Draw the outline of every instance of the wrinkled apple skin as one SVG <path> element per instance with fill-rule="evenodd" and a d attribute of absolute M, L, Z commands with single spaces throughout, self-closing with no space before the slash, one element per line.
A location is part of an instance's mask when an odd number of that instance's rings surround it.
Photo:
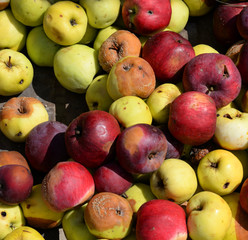
<path fill-rule="evenodd" d="M 93 110 L 81 114 L 70 123 L 66 131 L 65 136 L 66 147 L 68 152 L 72 159 L 82 164 L 86 167 L 92 168 L 96 168 L 103 164 L 107 159 L 111 153 L 111 147 L 114 142 L 116 138 L 120 133 L 120 127 L 118 122 L 110 113 L 100 110 Z"/>
<path fill-rule="evenodd" d="M 162 131 L 158 128 L 154 126 L 147 124 L 136 124 L 122 131 L 122 132 L 118 137 L 116 143 L 116 156 L 121 166 L 127 171 L 133 174 L 146 173 L 152 172 L 159 168 L 165 158 L 167 151 L 167 143 L 166 138 Z"/>

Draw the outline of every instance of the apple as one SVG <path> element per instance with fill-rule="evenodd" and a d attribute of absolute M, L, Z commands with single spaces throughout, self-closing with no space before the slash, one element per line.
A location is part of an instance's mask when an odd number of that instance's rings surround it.
<path fill-rule="evenodd" d="M 104 164 L 98 168 L 96 170 L 93 174 L 93 180 L 94 178 L 96 192 L 111 192 L 120 195 L 122 194 L 132 186 L 134 180 L 132 174 L 123 169 L 117 161 L 111 161 L 105 164 Z"/>
<path fill-rule="evenodd" d="M 194 45 L 193 48 L 195 52 L 195 56 L 205 53 L 219 53 L 216 49 L 209 45 L 200 43 L 201 44 Z"/>
<path fill-rule="evenodd" d="M 9 6 L 10 0 L 0 0 L 0 10 L 4 10 L 5 9 Z"/>
<path fill-rule="evenodd" d="M 83 44 L 87 44 L 85 45 L 91 44 L 93 43 L 98 33 L 98 29 L 95 28 L 90 25 L 88 21 L 87 24 L 86 31 L 83 37 L 78 43 Z"/>
<path fill-rule="evenodd" d="M 0 95 L 5 96 L 12 96 L 18 94 L 22 92 L 29 87 L 33 80 L 34 72 L 33 66 L 29 59 L 23 53 L 10 49 L 3 49 L 1 50 L 0 51 L 0 70 L 1 68 L 0 75 Z"/>
<path fill-rule="evenodd" d="M 201 159 L 197 168 L 197 175 L 199 183 L 202 189 L 207 191 L 211 191 L 221 196 L 229 194 L 235 191 L 242 181 L 243 177 L 243 166 L 239 159 L 234 154 L 227 150 L 223 149 L 216 149 L 209 152 Z"/>
<path fill-rule="evenodd" d="M 109 112 L 112 115 L 117 119 L 120 125 L 124 128 L 126 128 L 136 124 L 141 123 L 152 124 L 152 115 L 150 110 L 148 106 L 144 100 L 139 97 L 135 96 L 125 96 L 116 100 L 110 105 Z"/>
<path fill-rule="evenodd" d="M 184 202 L 188 200 L 193 196 L 196 191 L 198 183 L 197 182 L 197 178 L 196 174 L 194 170 L 186 161 L 180 159 L 176 159 L 170 158 L 172 159 L 165 159 L 163 163 L 161 164 L 160 168 L 153 172 L 150 179 L 150 187 L 153 194 L 159 199 L 163 199 L 172 201 L 178 204 L 182 204 Z"/>
<path fill-rule="evenodd" d="M 156 79 L 155 74 L 152 68 L 148 62 L 142 58 L 137 56 L 127 56 L 122 58 L 113 65 L 108 75 L 107 81 L 107 85 L 106 85 L 109 96 L 114 100 L 124 96 L 137 96 L 143 99 L 149 97 L 154 90 L 156 86 Z"/>
<path fill-rule="evenodd" d="M 242 46 L 240 49 L 237 60 L 236 65 L 240 73 L 242 80 L 243 85 L 248 86 L 248 76 L 247 69 L 245 63 L 247 62 L 248 54 L 248 45 L 247 40 Z"/>
<path fill-rule="evenodd" d="M 43 21 L 43 18 L 46 11 L 51 5 L 50 1 L 48 0 L 35 0 L 37 1 L 29 0 L 11 0 L 10 3 L 11 10 L 15 18 L 19 21 L 25 25 L 30 27 L 34 27 L 42 25 Z"/>
<path fill-rule="evenodd" d="M 86 13 L 83 7 L 79 4 L 72 1 L 58 1 L 50 6 L 46 11 L 43 18 L 43 26 L 45 33 L 49 39 L 60 45 L 66 46 L 75 44 L 79 42 L 83 37 L 86 31 L 88 20 Z"/>
<path fill-rule="evenodd" d="M 93 195 L 95 191 L 95 186 L 93 178 L 90 172 L 81 164 L 77 162 L 73 161 L 64 161 L 56 164 L 46 175 L 42 180 L 41 187 L 42 197 L 47 205 L 50 209 L 59 212 L 64 212 L 84 203 L 90 199 Z"/>
<path fill-rule="evenodd" d="M 170 0 L 155 0 L 151 1 L 139 0 L 125 0 L 122 6 L 122 10 L 121 12 L 123 21 L 127 29 L 137 34 L 142 35 L 152 35 L 162 30 L 167 27 L 170 21 L 172 12 Z"/>
<path fill-rule="evenodd" d="M 41 67 L 53 67 L 53 62 L 55 54 L 61 47 L 59 44 L 57 44 L 47 37 L 44 31 L 43 26 L 39 26 L 32 28 L 27 35 L 26 44 L 27 53 L 32 62 Z"/>
<path fill-rule="evenodd" d="M 169 130 L 174 137 L 184 144 L 191 145 L 200 145 L 210 140 L 214 136 L 216 125 L 216 106 L 214 100 L 208 95 L 204 93 L 195 91 L 189 91 L 183 93 L 176 98 L 171 104 L 169 115 L 168 126 Z"/>
<path fill-rule="evenodd" d="M 25 167 L 21 165 L 16 165 L 13 164 L 9 165 L 5 165 L 0 167 L 0 201 L 6 204 L 17 204 L 23 201 L 27 198 L 28 198 L 31 193 L 32 188 L 34 180 L 31 172 Z"/>
<path fill-rule="evenodd" d="M 114 64 L 118 62 L 121 58 L 128 56 L 140 56 L 141 48 L 141 43 L 139 39 L 136 35 L 129 31 L 128 30 L 120 29 L 111 34 L 102 44 L 98 52 L 98 57 L 99 63 L 102 68 L 105 72 L 109 73 Z"/>
<path fill-rule="evenodd" d="M 90 233 L 98 238 L 117 239 L 121 239 L 127 236 L 131 230 L 133 213 L 132 209 L 128 201 L 124 198 L 114 193 L 108 192 L 101 192 L 103 193 L 98 193 L 93 196 L 88 203 L 84 211 L 84 219 Z"/>
<path fill-rule="evenodd" d="M 223 54 L 215 53 L 204 53 L 206 54 L 201 54 L 195 57 L 187 63 L 184 69 L 182 81 L 183 85 L 185 91 L 198 91 L 206 94 L 210 96 L 214 99 L 217 109 L 218 109 L 228 104 L 234 100 L 238 96 L 241 89 L 242 82 L 240 73 L 238 69 L 232 60 L 227 56 Z"/>
<path fill-rule="evenodd" d="M 242 112 L 234 108 L 225 108 L 217 111 L 217 116 L 216 127 L 214 135 L 214 141 L 221 147 L 228 150 L 243 150 L 247 149 L 248 144 L 248 140 L 246 134 L 248 130 L 246 122 L 248 119 L 248 113 Z"/>
<path fill-rule="evenodd" d="M 203 16 L 207 14 L 216 6 L 215 1 L 211 0 L 203 0 L 205 1 L 197 0 L 184 0 L 187 5 L 189 9 L 189 16 L 192 17 L 198 17 Z"/>
<path fill-rule="evenodd" d="M 100 166 L 104 163 L 108 161 L 112 153 L 112 147 L 117 137 L 121 131 L 119 124 L 115 117 L 109 113 L 101 110 L 94 110 L 92 111 L 84 112 L 74 119 L 70 123 L 65 133 L 65 138 L 66 148 L 68 153 L 72 159 L 82 164 L 88 168 L 96 168 Z"/>
<path fill-rule="evenodd" d="M 188 235 L 187 231 L 186 220 L 186 215 L 184 209 L 179 205 L 173 202 L 166 200 L 159 199 L 155 199 L 147 202 L 142 205 L 139 209 L 137 213 L 136 234 L 136 240 L 150 239 L 159 240 L 164 239 L 173 240 L 186 240 Z"/>
<path fill-rule="evenodd" d="M 25 225 L 26 223 L 26 221 L 23 215 L 22 209 L 21 208 L 19 204 L 13 205 L 5 204 L 0 202 L 0 239 L 4 239 L 7 235 L 13 231 L 13 230 Z"/>
<path fill-rule="evenodd" d="M 26 41 L 27 33 L 28 31 L 26 26 L 20 22 L 14 17 L 12 12 L 11 9 L 7 8 L 5 9 L 0 11 L 0 21 L 2 25 L 0 29 L 0 35 L 5 37 L 0 37 L 0 49 L 3 49 L 8 48 L 13 50 L 20 51 L 24 48 Z"/>
<path fill-rule="evenodd" d="M 59 83 L 66 89 L 72 92 L 79 93 L 85 93 L 88 87 L 99 70 L 100 68 L 97 58 L 96 52 L 93 48 L 83 44 L 73 44 L 73 45 L 65 47 L 60 48 L 56 53 L 54 57 L 53 67 L 54 73 Z"/>
<path fill-rule="evenodd" d="M 98 29 L 102 29 L 107 27 L 113 24 L 116 20 L 119 14 L 119 11 L 121 4 L 120 0 L 104 0 L 100 1 L 84 0 L 79 0 L 79 4 L 85 9 L 88 17 L 89 24 L 93 27 Z"/>
<path fill-rule="evenodd" d="M 230 226 L 232 219 L 232 213 L 230 208 L 226 201 L 222 197 L 217 194 L 213 192 L 207 191 L 202 191 L 195 194 L 188 202 L 186 207 L 187 219 L 187 224 L 189 236 L 192 239 L 199 239 L 203 240 L 208 239 L 224 239 L 225 236 Z"/>
<path fill-rule="evenodd" d="M 181 81 L 184 65 L 189 61 L 195 56 L 195 53 L 193 47 L 189 41 L 178 33 L 170 31 L 164 31 L 157 33 L 147 39 L 142 49 L 142 57 L 149 62 L 153 69 L 155 73 L 156 78 L 158 82 L 163 83 L 167 82 L 174 83 Z"/>
<path fill-rule="evenodd" d="M 248 199 L 247 197 L 248 193 L 248 178 L 246 179 L 244 179 L 246 180 L 242 183 L 240 191 L 240 196 L 239 201 L 240 199 L 240 204 L 243 210 L 248 214 L 248 203 L 247 199 Z"/>
<path fill-rule="evenodd" d="M 25 142 L 28 135 L 32 128 L 41 123 L 49 120 L 49 116 L 47 111 L 43 103 L 39 99 L 32 97 L 25 97 L 19 96 L 21 97 L 11 97 L 8 101 L 4 103 L 2 110 L 0 112 L 0 129 L 5 136 L 9 139 L 14 142 Z"/>
<path fill-rule="evenodd" d="M 124 129 L 117 138 L 115 147 L 116 153 L 116 157 L 120 165 L 128 172 L 135 174 L 141 174 L 153 172 L 159 168 L 164 160 L 167 152 L 167 143 L 166 138 L 164 134 L 160 129 L 155 126 L 148 124 L 136 124 L 131 126 Z"/>
<path fill-rule="evenodd" d="M 247 22 L 248 18 L 247 20 L 248 8 L 248 4 L 245 8 L 244 6 L 242 10 L 237 16 L 236 21 L 237 28 L 239 33 L 243 39 L 247 40 L 248 38 L 248 29 Z"/>

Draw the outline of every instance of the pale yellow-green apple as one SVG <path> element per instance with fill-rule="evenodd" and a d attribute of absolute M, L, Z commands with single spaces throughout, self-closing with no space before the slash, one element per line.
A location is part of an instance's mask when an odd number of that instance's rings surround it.
<path fill-rule="evenodd" d="M 119 14 L 120 4 L 120 0 L 103 0 L 99 1 L 97 0 L 79 0 L 79 4 L 85 9 L 88 17 L 89 24 L 93 27 L 99 29 L 105 28 L 113 24 L 116 20 Z"/>
<path fill-rule="evenodd" d="M 97 59 L 97 55 L 95 50 L 87 45 L 79 44 L 75 44 L 70 46 L 60 48 L 57 52 L 54 57 L 54 67 L 53 67 L 55 75 L 60 84 L 65 88 L 70 91 L 77 93 L 85 93 L 87 88 L 90 84 L 98 71 L 99 71 L 100 67 Z"/>
<path fill-rule="evenodd" d="M 33 80 L 34 72 L 33 66 L 31 62 L 27 56 L 22 53 L 21 52 L 10 49 L 4 49 L 0 50 L 0 95 L 7 96 L 12 96 L 18 94 L 22 92 L 29 87 Z"/>
<path fill-rule="evenodd" d="M 32 187 L 31 195 L 26 199 L 20 203 L 24 216 L 28 225 L 35 228 L 42 229 L 50 229 L 59 226 L 62 220 L 64 213 L 51 210 L 44 201 L 42 197 L 41 188 L 41 184 L 37 184 Z"/>
<path fill-rule="evenodd" d="M 187 5 L 189 9 L 189 16 L 192 17 L 196 17 L 203 16 L 210 12 L 213 9 L 214 5 L 215 2 L 210 0 L 211 1 L 203 0 L 184 0 L 184 1 Z"/>
<path fill-rule="evenodd" d="M 198 54 L 209 53 L 219 53 L 216 49 L 211 46 L 206 44 L 201 43 L 199 44 L 198 44 L 194 46 L 193 47 L 193 48 L 195 52 L 195 56 L 200 55 Z"/>
<path fill-rule="evenodd" d="M 186 207 L 187 219 L 187 224 L 189 236 L 191 239 L 198 240 L 223 240 L 228 230 L 232 220 L 232 213 L 230 208 L 226 201 L 222 197 L 215 193 L 208 191 L 201 191 L 193 196 L 188 202 Z"/>
<path fill-rule="evenodd" d="M 13 205 L 8 205 L 0 202 L 0 239 L 2 240 L 7 235 L 15 229 L 25 225 L 26 223 L 22 210 L 19 204 Z"/>
<path fill-rule="evenodd" d="M 3 239 L 6 240 L 40 240 L 45 240 L 41 234 L 41 233 L 37 232 L 39 231 L 29 226 L 21 226 L 10 233 Z"/>
<path fill-rule="evenodd" d="M 243 168 L 242 164 L 238 158 L 234 154 L 227 150 L 223 149 L 215 149 L 206 154 L 200 161 L 197 170 L 197 175 L 199 183 L 203 190 L 215 192 L 217 194 L 221 196 L 229 194 L 236 190 L 242 181 L 243 177 Z"/>
<path fill-rule="evenodd" d="M 43 19 L 43 27 L 46 34 L 50 39 L 58 44 L 63 45 L 70 45 L 78 43 L 83 37 L 86 32 L 88 20 L 86 13 L 83 7 L 77 3 L 70 1 L 58 1 L 50 6 L 45 13 Z"/>
<path fill-rule="evenodd" d="M 27 53 L 32 62 L 34 62 L 37 66 L 46 67 L 53 67 L 53 62 L 55 53 L 59 50 L 61 46 L 53 41 L 49 38 L 47 36 L 44 31 L 43 26 L 38 26 L 33 28 L 32 28 L 27 35 L 26 44 Z"/>
<path fill-rule="evenodd" d="M 42 25 L 44 14 L 46 11 L 51 5 L 50 1 L 48 0 L 11 0 L 10 3 L 11 10 L 15 18 L 20 22 L 27 26 L 33 27 L 37 26 Z"/>
<path fill-rule="evenodd" d="M 240 204 L 240 193 L 238 192 L 234 192 L 223 197 L 223 198 L 228 204 L 232 212 L 232 219 L 231 224 L 223 240 L 239 240 L 248 239 L 248 215 L 242 208 Z"/>
<path fill-rule="evenodd" d="M 165 83 L 157 86 L 156 88 L 147 99 L 146 102 L 149 107 L 154 121 L 159 124 L 165 124 L 168 122 L 169 116 L 169 110 L 171 102 L 182 93 L 181 92 L 180 90 L 175 84 L 171 83 Z"/>
<path fill-rule="evenodd" d="M 0 38 L 0 49 L 2 49 L 9 48 L 13 50 L 20 51 L 24 48 L 26 42 L 27 32 L 27 27 L 16 19 L 13 15 L 11 9 L 7 8 L 8 9 L 1 10 L 0 13 L 0 26 L 1 24 L 0 32 L 0 36 L 5 36 Z"/>
<path fill-rule="evenodd" d="M 6 9 L 9 5 L 10 4 L 10 0 L 0 0 L 0 10 L 2 10 Z"/>
<path fill-rule="evenodd" d="M 150 186 L 147 184 L 139 182 L 135 183 L 134 183 L 122 196 L 127 199 L 130 204 L 132 208 L 134 213 L 138 213 L 137 212 L 141 206 L 142 205 L 146 202 L 148 201 L 156 198 L 152 192 Z"/>
<path fill-rule="evenodd" d="M 171 158 L 172 159 L 165 159 L 160 168 L 153 172 L 150 179 L 150 187 L 153 194 L 159 199 L 170 200 L 179 204 L 180 204 L 188 200 L 192 197 L 196 190 L 198 185 L 197 180 L 196 174 L 193 168 L 184 160 Z"/>
<path fill-rule="evenodd" d="M 13 97 L 8 100 L 3 106 L 0 112 L 0 129 L 5 136 L 9 139 L 14 142 L 25 142 L 26 139 L 30 131 L 36 126 L 41 123 L 49 120 L 49 115 L 47 110 L 44 105 L 39 99 L 32 97 L 25 97 L 19 96 L 21 97 Z"/>
<path fill-rule="evenodd" d="M 214 139 L 220 146 L 221 147 L 228 150 L 244 150 L 248 148 L 248 140 L 247 136 L 248 128 L 248 113 L 242 112 L 235 108 L 225 108 L 217 111 L 217 116 L 216 127 L 214 135 Z"/>
<path fill-rule="evenodd" d="M 96 76 L 90 84 L 86 91 L 85 97 L 86 103 L 90 111 L 91 110 L 97 110 L 95 109 L 106 111 L 108 112 L 109 110 L 110 105 L 112 104 L 114 100 L 110 97 L 107 91 L 106 85 L 107 83 L 108 74 L 102 74 L 97 76 Z"/>
<path fill-rule="evenodd" d="M 184 29 L 188 22 L 189 18 L 189 9 L 185 2 L 182 0 L 172 0 L 170 1 L 171 5 L 171 16 L 169 24 L 164 30 L 168 30 L 173 31 L 179 33 Z"/>
<path fill-rule="evenodd" d="M 99 30 L 96 36 L 93 44 L 93 48 L 98 51 L 100 48 L 103 42 L 112 34 L 118 30 L 120 30 L 120 28 L 119 27 L 114 25 L 110 25 L 110 26 L 100 29 Z"/>
<path fill-rule="evenodd" d="M 90 25 L 88 21 L 87 24 L 86 31 L 83 37 L 78 43 L 83 44 L 88 44 L 93 43 L 98 33 L 98 29 L 95 28 Z"/>
<path fill-rule="evenodd" d="M 139 97 L 135 96 L 125 96 L 116 100 L 110 105 L 109 112 L 111 114 L 116 118 L 122 127 L 126 128 L 133 125 L 140 123 L 152 124 L 152 115 L 150 110 L 148 106 L 144 100 Z"/>
<path fill-rule="evenodd" d="M 67 239 L 68 240 L 78 240 L 83 239 L 92 240 L 96 240 L 97 238 L 89 232 L 84 220 L 84 212 L 85 208 L 87 205 L 87 203 L 67 211 L 64 216 L 62 220 L 62 227 L 64 232 Z"/>

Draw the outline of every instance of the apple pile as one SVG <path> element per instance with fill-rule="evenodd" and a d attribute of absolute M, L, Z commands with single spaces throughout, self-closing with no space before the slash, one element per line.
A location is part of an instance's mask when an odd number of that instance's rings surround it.
<path fill-rule="evenodd" d="M 45 234 L 51 230 L 62 230 L 61 240 L 97 239 L 152 240 L 248 240 L 248 67 L 248 2 L 222 3 L 214 1 L 188 0 L 15 0 L 0 0 L 0 94 L 5 100 L 0 112 L 0 130 L 6 140 L 23 145 L 23 151 L 3 149 L 0 142 L 0 240 L 31 239 L 50 239 Z M 37 69 L 49 68 L 62 88 L 66 91 L 82 95 L 88 110 L 71 119 L 70 123 L 50 119 L 50 113 L 40 98 L 19 95 L 32 85 Z M 195 45 L 182 33 L 190 19 L 202 17 L 211 13 L 214 38 L 226 48 L 221 51 L 203 43 Z"/>

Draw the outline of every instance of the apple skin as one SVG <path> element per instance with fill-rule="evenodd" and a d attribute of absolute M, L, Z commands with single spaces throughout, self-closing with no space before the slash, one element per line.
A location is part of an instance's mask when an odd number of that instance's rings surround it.
<path fill-rule="evenodd" d="M 31 193 L 34 180 L 31 172 L 25 167 L 21 165 L 16 165 L 12 164 L 14 165 L 5 165 L 0 167 L 0 201 L 6 204 L 17 204 L 23 201 L 27 198 L 28 198 Z"/>
<path fill-rule="evenodd" d="M 139 209 L 137 213 L 136 234 L 136 240 L 146 240 L 150 239 L 159 240 L 167 239 L 168 240 L 186 240 L 188 235 L 187 232 L 186 219 L 186 215 L 184 209 L 179 205 L 175 203 L 168 200 L 154 199 L 143 204 Z"/>
<path fill-rule="evenodd" d="M 248 27 L 247 23 L 248 17 L 247 19 L 248 9 L 248 4 L 247 6 L 243 8 L 241 12 L 237 15 L 236 22 L 237 28 L 239 33 L 243 39 L 248 40 Z"/>
<path fill-rule="evenodd" d="M 121 11 L 123 22 L 127 28 L 131 31 L 137 34 L 145 36 L 154 34 L 162 30 L 167 27 L 169 23 L 171 18 L 172 10 L 170 1 L 166 0 L 157 0 L 153 1 L 139 0 L 125 0 L 122 6 L 122 13 Z"/>
<path fill-rule="evenodd" d="M 42 123 L 41 123 L 34 127 L 30 132 L 26 139 L 25 144 L 25 155 L 28 161 L 33 168 L 41 172 L 47 173 L 50 169 L 54 167 L 58 162 L 65 161 L 69 158 L 69 156 L 66 150 L 65 141 L 65 132 L 68 126 L 63 123 L 56 121 L 47 121 Z"/>
<path fill-rule="evenodd" d="M 240 73 L 242 80 L 242 82 L 247 88 L 248 84 L 248 71 L 246 65 L 248 57 L 248 45 L 247 41 L 243 43 L 241 48 L 240 49 L 237 60 L 236 65 Z"/>
<path fill-rule="evenodd" d="M 198 17 L 203 16 L 209 13 L 215 6 L 215 1 L 211 0 L 203 0 L 205 1 L 199 0 L 184 0 L 187 5 L 189 9 L 189 16 L 192 17 Z"/>
<path fill-rule="evenodd" d="M 145 60 L 149 62 L 153 69 L 155 73 L 156 79 L 161 83 L 169 82 L 174 83 L 181 81 L 184 66 L 188 62 L 194 57 L 195 57 L 195 53 L 193 47 L 189 41 L 178 33 L 170 31 L 164 31 L 157 33 L 150 37 L 145 43 L 142 50 L 142 56 Z"/>
<path fill-rule="evenodd" d="M 240 204 L 243 210 L 248 214 L 248 196 L 247 198 L 248 194 L 248 178 L 242 183 L 240 191 Z"/>
<path fill-rule="evenodd" d="M 167 152 L 167 143 L 166 138 L 163 132 L 158 128 L 152 125 L 146 124 L 137 124 L 124 129 L 121 133 L 117 138 L 115 147 L 116 151 L 116 157 L 120 165 L 127 171 L 133 174 L 148 173 L 152 172 L 159 168 L 164 160 Z"/>
<path fill-rule="evenodd" d="M 107 112 L 100 110 L 93 110 L 81 114 L 73 120 L 72 120 L 67 129 L 65 133 L 65 138 L 66 148 L 68 153 L 72 159 L 82 164 L 88 168 L 96 168 L 106 162 L 110 156 L 112 152 L 112 146 L 115 141 L 116 137 L 120 134 L 121 130 L 118 122 L 114 116 Z"/>
<path fill-rule="evenodd" d="M 185 92 L 178 96 L 171 104 L 169 116 L 168 126 L 169 130 L 174 137 L 184 144 L 191 145 L 200 145 L 206 142 L 211 139 L 214 135 L 216 126 L 216 106 L 214 100 L 209 96 L 203 93 L 195 91 L 188 91 L 190 92 Z"/>
<path fill-rule="evenodd" d="M 202 92 L 210 96 L 214 99 L 217 109 L 218 109 L 228 104 L 234 100 L 239 94 L 241 87 L 242 82 L 240 73 L 233 61 L 229 57 L 222 54 L 216 53 L 205 53 L 197 56 L 187 63 L 184 69 L 182 82 L 185 91 L 197 91 Z"/>
<path fill-rule="evenodd" d="M 81 164 L 77 162 L 73 161 L 58 162 L 46 175 L 43 179 L 41 188 L 42 194 L 43 199 L 49 208 L 55 211 L 64 212 L 84 203 L 92 197 L 95 191 L 95 186 L 93 178 L 90 172 Z"/>

